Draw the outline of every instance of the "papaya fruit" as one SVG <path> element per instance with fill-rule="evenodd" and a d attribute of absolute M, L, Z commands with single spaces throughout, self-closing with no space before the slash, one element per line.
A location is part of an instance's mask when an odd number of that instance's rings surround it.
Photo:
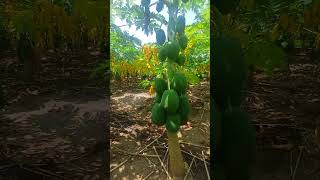
<path fill-rule="evenodd" d="M 187 3 L 189 1 L 187 0 L 182 0 L 183 3 Z"/>
<path fill-rule="evenodd" d="M 180 95 L 185 94 L 187 89 L 187 88 L 188 85 L 187 80 L 184 74 L 179 73 L 175 73 L 173 77 L 173 81 L 172 79 L 171 85 L 172 89 L 173 89 Z"/>
<path fill-rule="evenodd" d="M 157 93 L 156 92 L 155 103 L 160 103 L 161 101 L 162 95 L 161 95 Z"/>
<path fill-rule="evenodd" d="M 179 44 L 182 50 L 185 50 L 188 44 L 188 39 L 186 35 L 182 35 L 180 36 L 178 42 L 179 40 Z"/>
<path fill-rule="evenodd" d="M 158 59 L 162 62 L 164 62 L 166 59 L 168 54 L 167 49 L 167 47 L 165 46 L 163 47 L 161 47 L 158 54 Z"/>
<path fill-rule="evenodd" d="M 179 56 L 180 47 L 178 42 L 176 41 L 174 41 L 172 42 L 167 45 L 167 53 L 169 54 L 167 54 L 169 59 L 174 60 Z"/>
<path fill-rule="evenodd" d="M 222 118 L 221 125 L 222 129 L 221 133 L 221 158 L 220 163 L 224 166 L 226 173 L 227 179 L 236 179 L 245 180 L 250 179 L 249 172 L 251 168 L 254 161 L 256 150 L 256 145 L 255 130 L 251 123 L 249 115 L 238 107 L 236 107 L 222 113 Z"/>
<path fill-rule="evenodd" d="M 167 88 L 167 83 L 164 79 L 160 78 L 156 78 L 155 81 L 155 90 L 157 94 L 162 95 L 163 93 Z"/>
<path fill-rule="evenodd" d="M 165 109 L 167 113 L 176 113 L 179 107 L 179 97 L 176 91 L 175 91 L 171 89 L 169 90 L 165 90 L 162 96 L 161 102 L 160 105 Z"/>
<path fill-rule="evenodd" d="M 186 24 L 185 19 L 185 17 L 181 15 L 179 17 L 178 15 L 176 27 L 176 32 L 180 34 L 180 35 L 184 34 Z"/>
<path fill-rule="evenodd" d="M 164 31 L 162 29 L 158 29 L 156 32 L 156 40 L 158 45 L 163 45 L 164 44 L 166 40 L 166 36 Z"/>
<path fill-rule="evenodd" d="M 188 98 L 186 95 L 182 95 L 180 96 L 179 107 L 179 112 L 181 116 L 181 124 L 186 124 L 188 119 L 188 115 L 190 110 L 190 106 Z"/>
<path fill-rule="evenodd" d="M 164 4 L 163 0 L 159 0 L 156 5 L 156 9 L 158 13 L 161 12 L 164 6 Z"/>
<path fill-rule="evenodd" d="M 165 124 L 166 120 L 166 115 L 165 111 L 162 106 L 161 107 L 159 103 L 155 103 L 153 107 L 151 113 L 151 119 L 153 123 L 159 126 L 161 126 Z"/>
<path fill-rule="evenodd" d="M 185 62 L 185 56 L 180 54 L 176 60 L 177 64 L 181 66 L 183 66 Z"/>
<path fill-rule="evenodd" d="M 181 119 L 180 114 L 176 113 L 177 114 L 169 114 L 167 115 L 167 119 L 165 124 L 167 131 L 171 132 L 172 133 L 176 133 L 180 128 L 181 123 Z"/>
<path fill-rule="evenodd" d="M 243 89 L 244 89 L 247 76 L 247 69 L 244 58 L 242 48 L 238 39 L 227 37 L 221 37 L 217 38 L 214 38 L 211 43 L 213 47 L 213 51 L 212 55 L 213 57 L 213 62 L 210 64 L 213 74 L 211 81 L 213 90 L 212 95 L 218 107 L 223 111 L 230 106 L 240 106 L 243 99 Z"/>

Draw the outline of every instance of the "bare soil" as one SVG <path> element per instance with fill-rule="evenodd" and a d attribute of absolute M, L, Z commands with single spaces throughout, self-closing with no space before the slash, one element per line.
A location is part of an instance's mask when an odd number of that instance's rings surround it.
<path fill-rule="evenodd" d="M 22 79 L 22 65 L 17 60 L 14 54 L 1 59 L 0 63 L 1 72 L 2 86 L 5 95 L 6 105 L 2 110 L 0 117 L 0 179 L 34 180 L 41 179 L 107 179 L 106 168 L 106 160 L 108 160 L 107 151 L 107 119 L 108 111 L 105 85 L 93 81 L 89 79 L 90 72 L 93 70 L 96 64 L 105 60 L 103 56 L 88 52 L 84 52 L 73 57 L 68 54 L 57 54 L 49 52 L 46 56 L 41 59 L 41 67 L 40 77 L 31 83 L 25 83 Z"/>
<path fill-rule="evenodd" d="M 246 103 L 243 106 L 251 115 L 257 131 L 258 152 L 253 175 L 253 180 L 267 180 L 271 179 L 280 180 L 320 180 L 320 86 L 320 66 L 311 59 L 308 51 L 300 51 L 292 56 L 293 60 L 289 67 L 289 71 L 283 72 L 277 72 L 271 76 L 267 76 L 263 73 L 259 72 L 254 73 L 252 86 L 248 88 Z"/>

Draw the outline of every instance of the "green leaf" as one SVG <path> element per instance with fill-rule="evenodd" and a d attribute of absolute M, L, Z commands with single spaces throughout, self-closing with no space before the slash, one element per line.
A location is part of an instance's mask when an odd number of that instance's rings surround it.
<path fill-rule="evenodd" d="M 257 41 L 250 44 L 245 54 L 245 58 L 247 65 L 252 65 L 257 68 L 263 70 L 267 73 L 270 74 L 276 69 L 283 69 L 287 66 L 286 55 L 284 51 L 282 49 L 271 42 L 265 41 Z"/>

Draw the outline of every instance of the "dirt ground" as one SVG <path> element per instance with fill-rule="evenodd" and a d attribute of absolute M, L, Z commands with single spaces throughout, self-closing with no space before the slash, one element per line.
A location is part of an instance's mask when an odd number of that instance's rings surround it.
<path fill-rule="evenodd" d="M 106 160 L 108 160 L 107 151 L 107 125 L 106 121 L 108 112 L 106 90 L 104 86 L 94 83 L 88 79 L 90 72 L 97 63 L 105 60 L 104 56 L 91 54 L 88 52 L 84 52 L 74 57 L 67 55 L 58 56 L 54 53 L 48 53 L 47 56 L 41 59 L 42 65 L 40 78 L 31 84 L 27 84 L 21 81 L 21 75 L 22 69 L 21 65 L 14 56 L 1 59 L 2 84 L 7 104 L 2 110 L 0 118 L 0 179 L 34 180 L 41 179 L 106 179 Z"/>
<path fill-rule="evenodd" d="M 257 131 L 258 152 L 253 174 L 253 179 L 266 180 L 272 179 L 277 180 L 320 180 L 320 136 L 319 132 L 320 128 L 320 66 L 309 58 L 308 51 L 302 51 L 291 57 L 293 59 L 288 72 L 278 72 L 269 77 L 262 73 L 256 72 L 253 77 L 253 82 L 247 93 L 247 98 L 244 107 L 251 115 Z"/>

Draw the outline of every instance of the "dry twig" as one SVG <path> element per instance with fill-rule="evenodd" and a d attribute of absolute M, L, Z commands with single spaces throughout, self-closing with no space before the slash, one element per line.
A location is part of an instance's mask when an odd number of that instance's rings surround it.
<path fill-rule="evenodd" d="M 158 158 L 163 168 L 166 173 L 168 178 L 171 179 L 170 175 L 169 174 L 162 161 L 160 158 L 160 157 L 157 152 L 155 146 L 153 146 L 153 148 L 155 152 L 158 156 Z"/>
<path fill-rule="evenodd" d="M 195 157 L 193 157 L 193 158 L 188 169 L 186 174 L 184 178 L 184 180 L 186 180 L 190 172 L 192 165 L 194 161 Z"/>

